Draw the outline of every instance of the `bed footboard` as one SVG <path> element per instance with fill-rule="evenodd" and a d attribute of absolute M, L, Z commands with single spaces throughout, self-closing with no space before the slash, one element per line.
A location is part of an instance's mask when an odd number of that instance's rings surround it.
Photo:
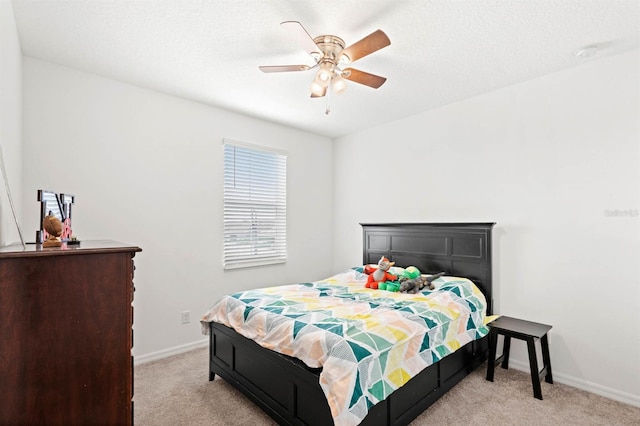
<path fill-rule="evenodd" d="M 216 374 L 233 385 L 282 425 L 326 425 L 334 423 L 328 404 L 319 383 L 320 369 L 310 369 L 299 360 L 265 349 L 226 326 L 216 323 L 210 323 L 210 340 L 209 379 L 213 380 Z M 488 347 L 486 337 L 467 344 L 454 353 L 427 368 L 370 410 L 362 425 L 405 425 L 409 423 L 486 359 Z"/>

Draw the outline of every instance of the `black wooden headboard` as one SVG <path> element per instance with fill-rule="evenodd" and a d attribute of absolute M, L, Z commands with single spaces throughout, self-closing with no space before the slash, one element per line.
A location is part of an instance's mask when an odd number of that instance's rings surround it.
<path fill-rule="evenodd" d="M 382 255 L 395 262 L 397 267 L 415 266 L 423 273 L 431 273 L 444 272 L 448 275 L 465 277 L 473 281 L 485 295 L 487 302 L 487 315 L 492 314 L 493 299 L 492 294 L 492 247 L 491 242 L 493 223 L 383 223 L 379 224 L 360 224 L 363 228 L 363 262 L 376 264 Z"/>

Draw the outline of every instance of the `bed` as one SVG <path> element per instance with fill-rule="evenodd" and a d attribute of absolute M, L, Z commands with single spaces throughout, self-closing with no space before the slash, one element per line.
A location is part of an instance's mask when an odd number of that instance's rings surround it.
<path fill-rule="evenodd" d="M 400 379 L 396 376 L 383 383 L 397 383 L 378 392 L 355 392 L 362 375 L 376 371 L 378 359 L 353 370 L 358 380 L 349 379 L 349 394 L 342 395 L 336 379 L 330 379 L 328 364 L 310 362 L 314 352 L 314 333 L 304 334 L 306 330 L 320 328 L 315 324 L 311 327 L 298 320 L 279 328 L 292 328 L 308 339 L 302 349 L 276 351 L 256 334 L 255 341 L 239 333 L 252 335 L 232 321 L 204 315 L 202 324 L 210 338 L 209 380 L 213 380 L 216 374 L 240 390 L 281 425 L 329 425 L 333 424 L 404 425 L 409 423 L 467 375 L 487 359 L 488 339 L 481 323 L 474 330 L 464 324 L 438 326 L 438 330 L 461 329 L 455 343 L 429 348 L 424 344 L 428 332 L 404 340 L 408 346 L 418 347 L 422 341 L 421 352 L 413 352 L 409 363 L 418 371 Z M 444 312 L 424 310 L 425 319 L 417 315 L 410 296 L 448 298 L 462 296 L 462 301 L 471 307 L 464 312 L 475 320 L 460 316 L 461 306 L 450 307 L 462 323 L 478 321 L 477 300 L 484 300 L 482 317 L 492 314 L 492 281 L 491 236 L 494 223 L 387 223 L 383 224 L 363 224 L 363 264 L 375 264 L 383 255 L 400 266 L 417 266 L 424 274 L 445 272 L 440 289 L 415 295 L 399 295 L 377 290 L 361 289 L 357 267 L 317 283 L 302 283 L 296 287 L 288 287 L 292 294 L 300 289 L 327 297 L 317 299 L 358 299 L 359 306 L 368 305 L 399 316 L 398 311 L 411 311 L 409 324 L 421 320 L 429 322 Z M 240 320 L 270 322 L 281 320 L 273 316 L 273 303 L 265 309 L 236 304 L 259 299 L 249 291 L 226 298 L 226 310 L 240 312 Z M 346 414 L 336 408 L 335 395 L 348 400 L 349 410 Z M 349 346 L 338 340 L 330 340 L 329 347 Z M 317 308 L 315 299 L 307 297 L 305 301 Z M 445 291 L 458 285 L 466 287 L 455 287 L 455 294 Z M 328 392 L 327 383 L 336 385 Z M 324 333 L 334 339 L 336 333 Z M 292 312 L 278 309 L 278 314 Z M 394 357 L 392 352 L 383 362 Z M 295 304 L 287 299 L 284 304 Z M 327 395 L 333 396 L 330 404 Z M 324 322 L 331 320 L 325 315 Z M 266 289 L 268 295 L 274 290 Z M 266 319 L 258 320 L 260 314 Z M 314 312 L 329 312 L 310 309 Z"/>

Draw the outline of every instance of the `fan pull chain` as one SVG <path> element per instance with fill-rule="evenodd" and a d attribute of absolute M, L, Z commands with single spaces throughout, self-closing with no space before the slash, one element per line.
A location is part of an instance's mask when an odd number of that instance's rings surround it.
<path fill-rule="evenodd" d="M 330 112 L 330 98 L 331 88 L 331 84 L 329 84 L 328 88 L 327 86 L 326 97 L 326 104 L 325 115 L 328 115 Z"/>

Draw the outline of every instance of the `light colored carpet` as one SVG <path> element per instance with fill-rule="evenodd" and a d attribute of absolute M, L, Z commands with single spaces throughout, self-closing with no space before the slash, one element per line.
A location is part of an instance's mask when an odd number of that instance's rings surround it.
<path fill-rule="evenodd" d="M 430 425 L 640 425 L 640 409 L 561 384 L 542 384 L 543 401 L 533 398 L 530 375 L 513 369 L 506 370 L 496 367 L 494 383 L 485 380 L 486 364 L 472 373 L 413 421 L 411 426 Z M 180 355 L 136 366 L 134 376 L 134 423 L 139 426 L 163 425 L 216 426 L 249 425 L 255 426 L 277 425 L 271 418 L 233 387 L 218 376 L 213 382 L 208 382 L 208 349 L 198 349 Z"/>

